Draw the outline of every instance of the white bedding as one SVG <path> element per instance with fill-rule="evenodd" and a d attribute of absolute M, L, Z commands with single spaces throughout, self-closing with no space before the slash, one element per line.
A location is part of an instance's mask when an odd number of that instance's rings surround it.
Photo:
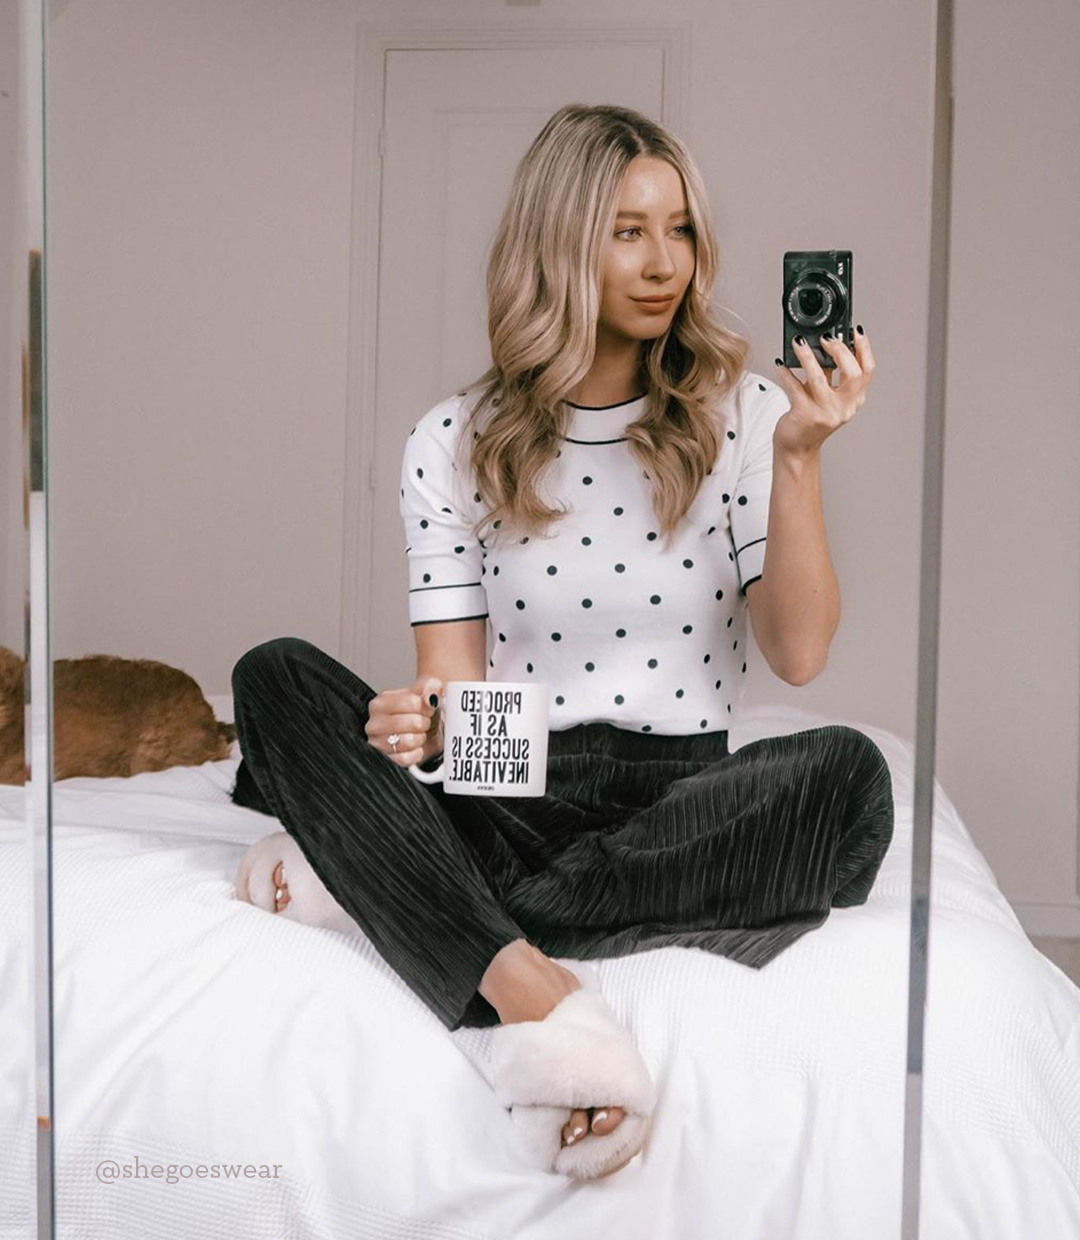
<path fill-rule="evenodd" d="M 913 748 L 893 734 L 852 721 L 875 740 L 891 765 L 897 811 L 895 836 L 867 905 L 838 910 L 760 972 L 696 949 L 670 948 L 594 963 L 611 1006 L 629 1026 L 658 1086 L 659 1102 L 647 1148 L 623 1170 L 597 1182 L 579 1183 L 528 1169 L 516 1154 L 510 1121 L 470 1059 L 485 1051 L 491 1030 L 447 1032 L 363 939 L 294 923 L 235 900 L 232 879 L 245 845 L 281 827 L 275 820 L 231 804 L 228 794 L 239 758 L 124 779 L 70 779 L 53 789 L 57 1235 L 65 1239 L 356 1240 L 564 1240 L 611 1235 L 631 1240 L 863 1240 L 900 1237 L 913 773 Z M 922 1240 L 1073 1240 L 1080 1235 L 1080 989 L 1032 946 L 941 786 L 936 793 L 923 1132 Z M 28 1056 L 28 870 L 21 788 L 0 787 L 0 1195 L 0 1238 L 26 1240 L 33 1193 L 33 1103 Z M 733 751 L 750 740 L 840 721 L 787 707 L 748 712 L 730 736 Z M 95 1171 L 104 1160 L 131 1169 L 137 1160 L 160 1177 L 102 1184 Z M 219 718 L 231 719 L 229 696 L 211 698 Z M 168 1166 L 192 1176 L 169 1184 Z"/>

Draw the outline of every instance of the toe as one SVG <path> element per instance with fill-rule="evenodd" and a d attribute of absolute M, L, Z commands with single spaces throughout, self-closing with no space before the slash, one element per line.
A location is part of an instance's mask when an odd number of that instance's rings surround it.
<path fill-rule="evenodd" d="M 272 879 L 275 889 L 275 911 L 280 913 L 289 903 L 291 898 L 284 878 L 283 867 L 283 862 L 279 862 L 273 872 Z"/>
<path fill-rule="evenodd" d="M 572 1112 L 570 1118 L 562 1130 L 563 1145 L 575 1144 L 583 1138 L 589 1131 L 589 1116 L 585 1110 L 577 1109 Z M 580 1129 L 579 1134 L 574 1138 L 574 1129 Z"/>
<path fill-rule="evenodd" d="M 591 1128 L 593 1132 L 599 1135 L 606 1135 L 615 1129 L 622 1120 L 625 1113 L 622 1108 L 615 1106 L 605 1108 L 601 1107 L 594 1110 Z"/>

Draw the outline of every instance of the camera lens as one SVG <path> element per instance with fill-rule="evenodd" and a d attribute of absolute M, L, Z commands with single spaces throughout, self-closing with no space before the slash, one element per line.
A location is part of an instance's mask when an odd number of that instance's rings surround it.
<path fill-rule="evenodd" d="M 785 310 L 790 321 L 797 326 L 817 333 L 842 321 L 846 306 L 846 294 L 843 286 L 832 272 L 817 270 L 804 270 L 792 285 L 787 295 Z"/>
<path fill-rule="evenodd" d="M 822 312 L 825 302 L 825 296 L 820 288 L 810 286 L 798 290 L 798 300 L 800 314 L 809 319 L 816 319 Z"/>

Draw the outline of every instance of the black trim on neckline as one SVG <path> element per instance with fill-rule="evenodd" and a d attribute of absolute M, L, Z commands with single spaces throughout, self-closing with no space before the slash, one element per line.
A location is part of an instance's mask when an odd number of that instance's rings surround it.
<path fill-rule="evenodd" d="M 577 404 L 571 401 L 566 401 L 567 404 L 576 409 L 596 411 L 617 408 L 634 402 L 642 399 L 648 394 L 646 392 L 628 400 L 605 406 L 586 406 Z"/>

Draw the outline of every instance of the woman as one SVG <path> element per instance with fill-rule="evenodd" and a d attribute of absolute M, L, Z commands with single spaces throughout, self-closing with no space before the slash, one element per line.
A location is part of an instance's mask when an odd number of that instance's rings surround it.
<path fill-rule="evenodd" d="M 671 945 L 697 946 L 759 969 L 839 906 L 865 902 L 893 833 L 893 800 L 887 763 L 868 736 L 836 725 L 758 741 L 729 753 L 727 726 L 745 686 L 746 616 L 770 668 L 787 683 L 805 685 L 822 669 L 839 620 L 839 594 L 826 543 L 820 492 L 819 448 L 863 403 L 874 365 L 868 338 L 823 341 L 842 381 L 835 389 L 801 337 L 795 346 L 807 378 L 801 383 L 777 361 L 776 383 L 744 371 L 747 341 L 712 321 L 709 304 L 718 254 L 701 177 L 681 140 L 642 115 L 619 107 L 567 105 L 552 116 L 519 164 L 487 270 L 492 367 L 470 388 L 437 404 L 413 427 L 404 450 L 400 506 L 406 529 L 417 677 L 411 686 L 378 692 L 309 642 L 287 637 L 252 648 L 236 665 L 232 682 L 242 755 L 234 800 L 276 814 L 333 896 L 448 1029 L 544 1020 L 582 981 L 550 958 L 597 959 Z M 542 798 L 448 796 L 403 769 L 441 754 L 440 696 L 448 680 L 489 679 L 551 685 L 548 791 Z M 571 1113 L 560 1134 L 566 1146 L 615 1132 L 626 1116 L 619 1097 Z"/>

